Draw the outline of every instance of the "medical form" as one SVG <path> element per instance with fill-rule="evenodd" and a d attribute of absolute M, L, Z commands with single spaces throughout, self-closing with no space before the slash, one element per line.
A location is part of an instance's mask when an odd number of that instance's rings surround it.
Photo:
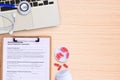
<path fill-rule="evenodd" d="M 8 37 L 9 38 L 4 38 L 3 41 L 3 80 L 50 80 L 50 37 L 46 37 L 32 38 L 20 38 L 22 37 L 18 38 Z"/>

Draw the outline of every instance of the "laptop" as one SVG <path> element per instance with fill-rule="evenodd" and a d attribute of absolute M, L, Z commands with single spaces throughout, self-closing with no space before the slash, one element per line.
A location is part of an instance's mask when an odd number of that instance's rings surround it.
<path fill-rule="evenodd" d="M 50 27 L 58 26 L 59 24 L 59 14 L 57 0 L 0 0 L 0 4 L 4 5 L 5 6 L 0 6 L 0 15 L 4 15 L 7 16 L 7 17 L 12 19 L 12 14 L 15 14 L 16 15 L 15 20 L 16 20 L 14 26 L 14 31 L 24 30 L 28 30 L 41 28 Z M 0 27 L 3 27 L 11 25 L 11 23 L 6 19 L 0 16 Z M 10 31 L 8 30 L 4 29 L 6 30 L 0 30 L 0 34 L 7 33 Z M 16 7 L 8 7 L 9 6 L 13 6 L 13 5 Z M 7 3 L 7 7 L 6 6 Z"/>

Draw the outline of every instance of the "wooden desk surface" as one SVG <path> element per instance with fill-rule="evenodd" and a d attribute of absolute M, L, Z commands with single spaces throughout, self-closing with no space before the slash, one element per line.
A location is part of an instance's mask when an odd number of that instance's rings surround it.
<path fill-rule="evenodd" d="M 55 80 L 55 75 L 57 71 L 57 68 L 53 66 L 54 62 L 56 62 L 55 58 L 54 57 L 54 53 L 55 49 L 59 46 L 65 46 L 70 49 L 69 50 L 71 54 L 70 55 L 70 59 L 66 62 L 69 66 L 69 71 L 70 69 L 73 77 L 73 80 L 120 80 L 120 0 L 59 0 L 60 15 L 61 17 L 61 23 L 59 27 L 50 28 L 27 31 L 16 32 L 12 35 L 19 36 L 33 36 L 48 35 L 52 36 L 52 79 L 50 80 Z M 7 36 L 5 35 L 0 35 L 0 38 L 3 36 Z M 0 40 L 0 44 L 1 44 L 1 40 Z"/>

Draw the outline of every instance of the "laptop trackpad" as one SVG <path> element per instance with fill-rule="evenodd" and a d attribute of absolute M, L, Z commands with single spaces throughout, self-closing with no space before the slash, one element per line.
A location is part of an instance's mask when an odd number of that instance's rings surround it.
<path fill-rule="evenodd" d="M 32 13 L 30 13 L 27 15 L 20 15 L 18 12 L 16 16 L 16 21 L 15 30 L 22 30 L 27 29 L 31 29 L 32 25 L 33 26 Z"/>

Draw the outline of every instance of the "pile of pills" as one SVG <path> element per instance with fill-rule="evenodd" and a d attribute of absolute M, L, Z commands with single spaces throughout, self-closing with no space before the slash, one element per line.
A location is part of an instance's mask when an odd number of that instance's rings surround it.
<path fill-rule="evenodd" d="M 69 52 L 67 48 L 65 47 L 61 47 L 57 48 L 57 50 L 55 52 L 55 56 L 56 60 L 63 63 L 66 62 L 69 57 Z M 62 66 L 65 68 L 68 68 L 68 65 L 66 64 L 61 65 L 56 63 L 54 63 L 54 66 L 58 67 L 57 71 L 58 69 L 58 71 L 61 70 Z"/>
<path fill-rule="evenodd" d="M 69 57 L 69 53 L 67 48 L 63 47 L 59 47 L 56 51 L 55 54 L 56 60 L 60 62 L 66 62 Z"/>

